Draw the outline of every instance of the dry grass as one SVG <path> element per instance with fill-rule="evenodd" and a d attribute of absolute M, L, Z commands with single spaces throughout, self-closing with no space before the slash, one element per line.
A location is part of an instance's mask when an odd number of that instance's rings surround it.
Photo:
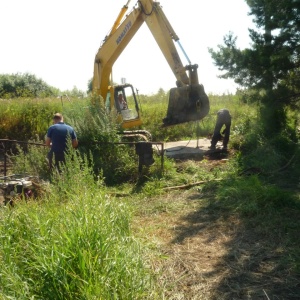
<path fill-rule="evenodd" d="M 282 230 L 275 232 L 268 232 L 259 226 L 255 227 L 252 222 L 246 222 L 237 214 L 233 214 L 209 205 L 211 200 L 196 187 L 189 190 L 174 190 L 162 195 L 146 199 L 134 220 L 134 227 L 137 235 L 149 243 L 154 244 L 153 255 L 150 259 L 152 267 L 164 292 L 165 299 L 180 300 L 192 300 L 209 299 L 213 300 L 254 299 L 300 299 L 300 275 L 290 269 L 290 263 L 287 262 L 289 249 L 287 247 L 289 237 L 282 235 Z M 208 160 L 205 164 L 201 164 L 201 168 L 206 168 L 211 171 L 224 165 L 224 160 Z M 291 217 L 291 211 L 287 211 L 285 217 Z M 159 204 L 163 209 L 152 209 Z M 293 216 L 296 221 L 298 216 Z"/>

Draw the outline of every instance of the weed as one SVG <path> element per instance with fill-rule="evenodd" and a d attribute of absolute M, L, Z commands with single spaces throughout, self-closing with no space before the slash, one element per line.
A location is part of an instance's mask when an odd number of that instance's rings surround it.
<path fill-rule="evenodd" d="M 0 252 L 1 261 L 0 265 L 1 296 L 7 298 L 21 299 L 36 297 L 43 299 L 112 299 L 145 299 L 145 295 L 152 295 L 150 274 L 142 259 L 140 245 L 132 238 L 130 230 L 129 209 L 124 203 L 108 196 L 104 187 L 101 182 L 95 180 L 91 163 L 86 157 L 81 158 L 73 149 L 67 156 L 66 162 L 60 173 L 53 172 L 51 192 L 45 196 L 42 202 L 19 202 L 12 210 L 4 209 L 0 211 L 0 230 L 2 245 Z"/>

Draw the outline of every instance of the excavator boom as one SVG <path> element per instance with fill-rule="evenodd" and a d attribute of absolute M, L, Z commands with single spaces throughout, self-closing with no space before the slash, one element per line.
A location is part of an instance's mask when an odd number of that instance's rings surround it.
<path fill-rule="evenodd" d="M 105 38 L 103 43 L 96 54 L 94 66 L 93 89 L 94 92 L 106 99 L 108 91 L 108 87 L 111 83 L 111 77 L 113 65 L 144 22 L 146 23 L 161 51 L 169 65 L 176 79 L 176 86 L 170 90 L 169 103 L 167 115 L 163 120 L 163 126 L 169 126 L 191 121 L 201 120 L 209 113 L 209 100 L 204 90 L 203 85 L 199 84 L 197 71 L 198 65 L 193 65 L 189 62 L 187 66 L 183 65 L 180 57 L 175 46 L 175 42 L 179 43 L 179 39 L 163 11 L 160 3 L 152 0 L 139 0 L 137 4 L 129 14 L 125 16 L 128 6 L 129 0 L 119 14 L 109 34 Z"/>

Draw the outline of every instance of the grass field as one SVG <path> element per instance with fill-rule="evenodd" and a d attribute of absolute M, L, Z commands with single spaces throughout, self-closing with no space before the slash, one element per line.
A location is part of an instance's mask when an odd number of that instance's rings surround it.
<path fill-rule="evenodd" d="M 208 137 L 213 131 L 216 110 L 226 106 L 234 117 L 228 153 L 204 156 L 202 160 L 187 160 L 181 161 L 165 158 L 164 173 L 160 172 L 159 160 L 140 176 L 137 172 L 137 160 L 133 150 L 123 146 L 119 149 L 90 147 L 97 155 L 91 155 L 87 150 L 72 153 L 63 173 L 50 176 L 45 171 L 45 149 L 41 147 L 32 147 L 12 158 L 14 162 L 14 173 L 31 174 L 47 180 L 36 198 L 27 199 L 23 196 L 15 200 L 15 206 L 1 206 L 0 211 L 0 299 L 7 299 L 232 299 L 300 299 L 300 225 L 299 220 L 300 202 L 299 143 L 287 143 L 289 136 L 279 137 L 270 142 L 258 133 L 257 108 L 242 102 L 236 95 L 210 96 L 211 112 L 201 123 L 201 137 Z M 111 126 L 108 119 L 99 119 L 93 116 L 101 110 L 89 109 L 90 102 L 76 99 L 62 103 L 60 99 L 50 99 L 44 102 L 36 100 L 23 100 L 19 102 L 4 101 L 1 112 L 0 138 L 22 139 L 24 125 L 27 132 L 35 132 L 30 138 L 43 139 L 53 112 L 62 111 L 66 117 L 66 121 L 74 125 L 81 135 L 79 139 L 87 142 L 99 138 L 105 141 L 117 139 L 115 127 Z M 154 140 L 161 141 L 188 139 L 195 137 L 195 124 L 182 125 L 161 131 L 159 125 L 166 108 L 165 98 L 157 101 L 157 96 L 141 98 L 145 128 L 152 132 Z M 97 162 L 105 172 L 94 173 Z M 114 156 L 122 153 L 120 160 Z M 104 156 L 100 162 L 95 161 Z"/>

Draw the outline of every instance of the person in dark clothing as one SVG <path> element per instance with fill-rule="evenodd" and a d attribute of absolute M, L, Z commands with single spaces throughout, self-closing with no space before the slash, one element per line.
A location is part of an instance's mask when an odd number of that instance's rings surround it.
<path fill-rule="evenodd" d="M 125 110 L 128 109 L 127 103 L 126 102 L 122 93 L 120 93 L 119 95 L 118 93 L 118 98 L 119 106 L 121 110 Z"/>
<path fill-rule="evenodd" d="M 72 147 L 75 148 L 78 146 L 78 142 L 76 134 L 72 127 L 64 123 L 62 114 L 56 113 L 53 117 L 53 125 L 49 127 L 47 132 L 46 139 L 46 145 L 51 148 L 48 154 L 49 166 L 51 169 L 53 166 L 53 156 L 54 154 L 55 165 L 59 170 L 59 164 L 65 162 L 65 151 L 67 150 L 67 146 L 68 136 L 70 136 L 72 143 Z"/>
<path fill-rule="evenodd" d="M 224 108 L 224 109 L 219 110 L 217 113 L 217 118 L 215 127 L 214 132 L 212 137 L 210 149 L 215 151 L 217 142 L 221 140 L 222 139 L 221 130 L 224 124 L 225 128 L 222 132 L 223 135 L 224 133 L 223 142 L 223 150 L 227 150 L 230 134 L 231 120 L 231 116 L 229 110 Z"/>

